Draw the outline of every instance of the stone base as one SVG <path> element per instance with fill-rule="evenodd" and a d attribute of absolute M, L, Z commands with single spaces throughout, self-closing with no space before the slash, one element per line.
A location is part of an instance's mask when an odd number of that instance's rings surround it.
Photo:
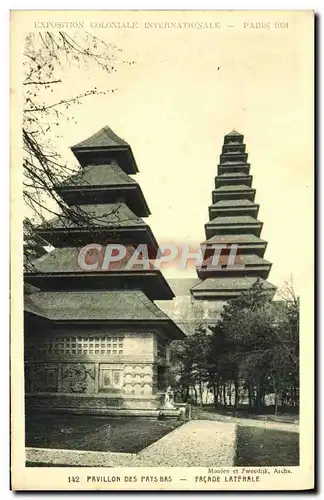
<path fill-rule="evenodd" d="M 180 418 L 181 413 L 179 408 L 171 409 L 165 409 L 161 408 L 159 397 L 141 398 L 115 396 L 117 397 L 108 397 L 100 395 L 93 396 L 69 394 L 64 395 L 60 394 L 43 394 L 41 395 L 26 395 L 25 400 L 26 412 L 32 412 L 39 411 L 47 413 L 86 414 L 91 415 L 122 416 L 147 417 L 158 418 Z"/>
<path fill-rule="evenodd" d="M 187 403 L 175 403 L 175 407 L 180 411 L 180 419 L 183 420 L 191 420 L 192 413 L 191 410 L 191 404 Z"/>
<path fill-rule="evenodd" d="M 164 419 L 168 419 L 172 418 L 181 419 L 181 413 L 179 409 L 175 408 L 173 409 L 163 409 L 159 410 L 159 413 L 158 418 L 163 420 Z"/>

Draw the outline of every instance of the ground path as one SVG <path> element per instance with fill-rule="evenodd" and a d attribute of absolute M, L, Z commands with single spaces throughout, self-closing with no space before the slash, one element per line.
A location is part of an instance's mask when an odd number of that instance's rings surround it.
<path fill-rule="evenodd" d="M 187 466 L 214 467 L 234 466 L 235 454 L 235 435 L 236 425 L 232 423 L 217 422 L 210 420 L 192 420 L 179 427 L 148 447 L 136 454 L 125 453 L 102 452 L 30 448 L 26 448 L 26 459 L 31 462 L 52 465 L 89 466 L 116 467 L 121 466 L 138 467 L 158 466 L 183 467 Z"/>
<path fill-rule="evenodd" d="M 188 466 L 213 467 L 230 467 L 234 465 L 236 448 L 236 430 L 238 426 L 298 433 L 299 429 L 298 421 L 285 422 L 268 419 L 264 416 L 260 418 L 247 418 L 207 411 L 203 409 L 195 409 L 192 420 L 182 425 L 138 453 L 125 453 L 53 449 L 27 448 L 26 459 L 33 463 L 76 466 L 129 467 L 167 466 L 174 467 Z"/>

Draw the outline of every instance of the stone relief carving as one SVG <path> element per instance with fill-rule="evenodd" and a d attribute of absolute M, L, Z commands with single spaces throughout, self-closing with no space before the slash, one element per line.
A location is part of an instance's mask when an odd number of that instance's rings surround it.
<path fill-rule="evenodd" d="M 127 393 L 138 394 L 149 394 L 152 392 L 153 380 L 153 370 L 151 365 L 128 364 L 124 368 L 124 388 Z"/>
<path fill-rule="evenodd" d="M 139 396 L 140 395 L 147 395 L 152 394 L 153 382 L 153 369 L 152 365 L 146 364 L 127 364 L 124 368 L 124 389 L 127 394 Z"/>
<path fill-rule="evenodd" d="M 87 374 L 92 378 L 94 378 L 94 367 L 92 367 L 87 369 L 84 365 L 80 363 L 75 363 L 77 364 L 69 365 L 63 368 L 62 373 L 62 377 L 68 381 L 69 387 L 72 392 L 78 393 L 82 393 L 86 391 L 87 387 Z"/>
<path fill-rule="evenodd" d="M 40 363 L 42 364 L 34 364 L 25 366 L 25 376 L 26 392 L 32 391 L 39 392 L 57 392 L 58 376 L 58 370 L 55 364 L 46 365 L 48 364 Z"/>
<path fill-rule="evenodd" d="M 144 374 L 152 374 L 153 370 L 151 365 L 143 365 L 131 364 L 133 365 L 127 364 L 124 368 L 124 375 L 128 375 L 129 373 L 130 375 L 137 374 L 139 375 Z"/>

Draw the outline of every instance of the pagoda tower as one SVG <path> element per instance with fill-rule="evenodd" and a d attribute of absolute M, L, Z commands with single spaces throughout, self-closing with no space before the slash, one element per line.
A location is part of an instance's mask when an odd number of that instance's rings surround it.
<path fill-rule="evenodd" d="M 201 245 L 201 250 L 204 258 L 201 266 L 197 267 L 197 273 L 201 281 L 190 289 L 194 299 L 226 301 L 237 296 L 248 289 L 259 279 L 262 284 L 264 290 L 273 296 L 277 288 L 267 281 L 272 264 L 263 258 L 266 249 L 267 243 L 260 238 L 263 223 L 258 220 L 259 205 L 255 201 L 255 190 L 252 186 L 252 177 L 243 135 L 234 130 L 225 136 L 218 168 L 218 174 L 215 178 L 215 188 L 212 193 L 212 203 L 209 207 L 209 221 L 205 225 L 206 240 Z M 220 258 L 217 264 L 212 261 L 218 245 L 218 255 L 222 246 Z M 233 263 L 230 259 L 230 251 L 235 258 Z"/>
<path fill-rule="evenodd" d="M 107 126 L 94 135 L 71 148 L 81 166 L 81 170 L 56 187 L 56 191 L 69 207 L 69 211 L 36 228 L 38 236 L 52 245 L 54 250 L 33 261 L 33 268 L 25 271 L 25 281 L 31 291 L 25 298 L 25 378 L 26 408 L 49 411 L 108 414 L 145 415 L 158 415 L 163 408 L 164 394 L 167 386 L 168 348 L 171 341 L 185 336 L 182 330 L 154 304 L 154 300 L 170 300 L 175 296 L 163 276 L 149 261 L 128 266 L 130 260 L 139 245 L 147 247 L 149 260 L 157 256 L 158 245 L 150 228 L 143 220 L 150 212 L 140 187 L 128 174 L 136 174 L 138 170 L 130 145 L 121 139 Z M 105 263 L 107 244 L 123 246 L 126 250 L 122 260 Z M 177 415 L 178 410 L 170 408 L 164 412 Z"/>

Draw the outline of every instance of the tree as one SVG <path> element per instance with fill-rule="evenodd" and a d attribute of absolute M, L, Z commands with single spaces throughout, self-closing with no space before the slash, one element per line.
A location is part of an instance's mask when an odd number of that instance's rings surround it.
<path fill-rule="evenodd" d="M 184 340 L 175 342 L 171 345 L 172 363 L 171 377 L 173 385 L 178 388 L 184 401 L 188 400 L 190 390 L 194 391 L 196 403 L 198 399 L 197 389 L 200 393 L 200 399 L 202 403 L 202 391 L 205 386 L 213 389 L 215 406 L 221 403 L 225 406 L 232 403 L 231 393 L 234 385 L 235 397 L 234 405 L 237 407 L 239 403 L 239 390 L 243 387 L 248 393 L 250 410 L 261 412 L 265 403 L 266 394 L 275 394 L 275 414 L 278 409 L 280 395 L 282 406 L 286 401 L 298 407 L 299 363 L 299 300 L 290 284 L 286 284 L 281 301 L 273 301 L 269 295 L 258 280 L 252 288 L 227 303 L 222 310 L 220 319 L 216 325 L 209 325 L 210 334 L 207 329 L 201 326 L 191 335 Z"/>
<path fill-rule="evenodd" d="M 220 321 L 214 329 L 213 340 L 213 351 L 214 363 L 222 369 L 217 373 L 223 382 L 233 380 L 237 391 L 239 379 L 243 380 L 249 395 L 249 406 L 258 412 L 262 410 L 265 394 L 275 392 L 275 412 L 277 412 L 279 392 L 295 390 L 298 386 L 299 358 L 299 301 L 292 292 L 289 300 L 273 302 L 257 281 L 252 288 L 227 304 L 222 312 Z"/>
<path fill-rule="evenodd" d="M 275 333 L 277 336 L 276 348 L 274 352 L 274 360 L 275 374 L 273 378 L 275 394 L 275 410 L 277 411 L 279 393 L 281 392 L 282 396 L 282 403 L 284 403 L 288 395 L 294 407 L 299 405 L 299 393 L 298 389 L 299 385 L 299 307 L 300 309 L 299 299 L 296 295 L 293 286 L 291 282 L 286 282 L 280 292 L 281 299 L 280 303 L 281 307 L 278 309 Z"/>
<path fill-rule="evenodd" d="M 211 328 L 213 333 L 211 340 L 211 349 L 209 355 L 209 382 L 214 394 L 214 403 L 216 407 L 222 401 L 225 407 L 227 402 L 226 393 L 226 386 L 230 390 L 233 382 L 235 391 L 235 406 L 238 406 L 238 392 L 239 382 L 237 361 L 234 355 L 235 351 L 235 344 L 232 343 L 226 335 L 226 332 L 220 321 L 218 324 Z"/>
<path fill-rule="evenodd" d="M 24 258 L 24 271 L 31 271 L 34 269 L 33 265 L 33 261 L 38 258 L 47 253 L 44 247 L 47 243 L 35 233 L 33 225 L 29 218 L 25 218 L 23 222 Z"/>
<path fill-rule="evenodd" d="M 86 32 L 80 32 L 73 36 L 64 32 L 42 32 L 28 34 L 25 41 L 24 78 L 23 143 L 24 152 L 23 161 L 23 195 L 25 203 L 31 210 L 31 218 L 38 223 L 46 224 L 48 216 L 57 216 L 89 226 L 93 221 L 86 212 L 81 209 L 71 209 L 58 195 L 55 191 L 55 187 L 68 177 L 76 173 L 78 167 L 70 168 L 59 153 L 54 151 L 52 136 L 59 137 L 57 130 L 62 120 L 75 121 L 74 117 L 70 113 L 72 107 L 78 105 L 87 97 L 116 91 L 116 89 L 107 89 L 99 91 L 96 86 L 85 88 L 84 92 L 57 98 L 57 90 L 64 87 L 64 72 L 66 68 L 71 66 L 81 69 L 93 64 L 99 67 L 108 74 L 117 71 L 117 64 L 134 64 L 134 61 L 125 61 L 120 59 L 121 49 L 111 43 L 106 43 L 95 36 Z"/>
<path fill-rule="evenodd" d="M 270 312 L 270 298 L 264 291 L 260 283 L 256 282 L 252 288 L 235 299 L 226 304 L 221 314 L 221 319 L 214 331 L 214 345 L 219 343 L 219 336 L 223 337 L 223 342 L 228 349 L 227 353 L 222 352 L 223 366 L 223 381 L 233 381 L 235 388 L 235 404 L 238 405 L 238 392 L 239 378 L 243 378 L 248 388 L 250 405 L 256 406 L 260 411 L 264 385 L 268 371 L 267 367 L 270 350 L 270 333 L 272 321 L 272 316 Z M 214 352 L 218 351 L 216 346 Z"/>
<path fill-rule="evenodd" d="M 191 388 L 195 395 L 196 404 L 198 400 L 197 393 L 197 387 L 199 392 L 200 405 L 203 403 L 203 394 L 204 384 L 209 380 L 209 355 L 211 347 L 211 337 L 203 327 L 199 327 L 193 334 L 188 336 L 182 341 L 173 342 L 171 345 L 171 360 L 173 368 L 171 372 L 172 383 L 179 391 L 183 400 L 187 402 Z"/>

